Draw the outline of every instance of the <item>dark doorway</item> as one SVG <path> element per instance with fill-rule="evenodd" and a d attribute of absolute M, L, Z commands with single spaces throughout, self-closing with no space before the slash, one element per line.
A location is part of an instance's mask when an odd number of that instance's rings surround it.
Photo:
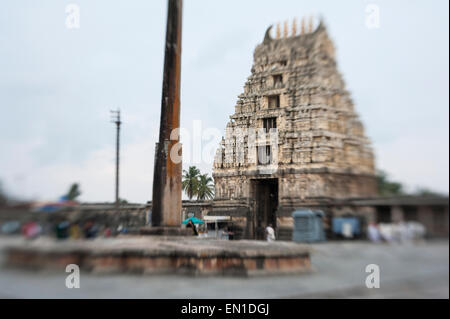
<path fill-rule="evenodd" d="M 260 179 L 253 181 L 255 204 L 253 218 L 253 226 L 254 232 L 252 237 L 255 239 L 261 240 L 265 239 L 265 229 L 270 223 L 276 231 L 276 212 L 278 205 L 278 179 Z"/>
<path fill-rule="evenodd" d="M 404 217 L 404 221 L 418 221 L 418 214 L 417 207 L 413 206 L 405 206 L 403 207 Z"/>
<path fill-rule="evenodd" d="M 377 215 L 376 222 L 379 223 L 391 223 L 392 219 L 391 218 L 391 207 L 389 206 L 378 206 L 377 209 Z"/>

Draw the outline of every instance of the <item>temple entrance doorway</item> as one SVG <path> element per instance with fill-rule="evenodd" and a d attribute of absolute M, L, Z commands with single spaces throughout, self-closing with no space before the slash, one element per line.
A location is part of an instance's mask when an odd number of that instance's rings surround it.
<path fill-rule="evenodd" d="M 252 239 L 265 240 L 265 228 L 270 224 L 276 230 L 276 213 L 278 205 L 278 179 L 256 179 L 252 181 L 252 186 L 254 202 L 253 221 L 252 225 L 253 233 Z"/>

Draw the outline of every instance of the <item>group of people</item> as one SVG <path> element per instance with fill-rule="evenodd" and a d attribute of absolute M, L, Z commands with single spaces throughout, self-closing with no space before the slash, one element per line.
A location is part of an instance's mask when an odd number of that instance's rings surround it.
<path fill-rule="evenodd" d="M 66 220 L 55 222 L 50 225 L 40 225 L 37 221 L 29 221 L 23 224 L 20 229 L 22 235 L 27 239 L 34 239 L 44 234 L 48 235 L 53 234 L 58 239 L 79 239 L 83 238 L 88 239 L 92 239 L 99 236 L 106 237 L 110 237 L 122 233 L 126 233 L 128 232 L 127 228 L 120 225 L 116 228 L 106 227 L 99 226 L 94 220 L 87 220 L 83 222 L 71 222 Z"/>
<path fill-rule="evenodd" d="M 379 242 L 383 241 L 388 242 L 407 242 L 415 240 L 423 239 L 425 235 L 426 231 L 425 227 L 421 224 L 417 222 L 403 222 L 391 223 L 390 224 L 384 223 L 377 224 L 373 222 L 369 223 L 367 232 L 369 240 L 373 242 Z"/>

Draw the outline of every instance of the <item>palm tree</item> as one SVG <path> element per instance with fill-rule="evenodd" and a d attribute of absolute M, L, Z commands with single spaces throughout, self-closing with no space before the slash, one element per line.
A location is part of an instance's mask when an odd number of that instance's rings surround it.
<path fill-rule="evenodd" d="M 183 170 L 183 172 L 182 189 L 185 191 L 190 201 L 196 194 L 197 196 L 197 189 L 199 180 L 200 170 L 194 166 L 190 166 L 188 170 L 189 171 Z"/>
<path fill-rule="evenodd" d="M 204 174 L 199 176 L 199 178 L 197 190 L 197 199 L 200 200 L 212 199 L 214 196 L 214 188 L 213 179 L 206 174 Z"/>

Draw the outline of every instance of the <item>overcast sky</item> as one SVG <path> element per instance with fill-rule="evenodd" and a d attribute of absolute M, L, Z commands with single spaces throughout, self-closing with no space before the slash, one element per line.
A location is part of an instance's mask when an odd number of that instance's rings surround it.
<path fill-rule="evenodd" d="M 59 0 L 4 0 L 0 13 L 0 180 L 7 191 L 16 196 L 41 200 L 56 199 L 64 193 L 72 182 L 79 182 L 83 193 L 81 201 L 112 201 L 114 197 L 114 125 L 109 122 L 109 110 L 120 107 L 123 113 L 121 183 L 121 197 L 134 202 L 144 202 L 151 199 L 154 149 L 159 123 L 167 1 Z M 354 99 L 357 111 L 374 146 L 377 166 L 413 190 L 420 186 L 447 193 L 449 188 L 449 31 L 448 0 L 423 1 L 354 1 L 192 0 L 184 2 L 181 116 L 182 126 L 191 130 L 193 121 L 201 121 L 203 128 L 216 128 L 223 131 L 251 69 L 253 50 L 263 39 L 267 27 L 277 22 L 312 14 L 322 15 L 337 49 L 338 66 Z M 66 25 L 66 6 L 71 2 L 80 7 L 80 29 L 69 29 Z M 380 8 L 380 28 L 370 29 L 366 26 L 366 6 L 374 3 Z M 211 163 L 194 163 L 206 172 L 211 172 Z M 184 158 L 184 167 L 192 163 L 192 159 Z"/>

